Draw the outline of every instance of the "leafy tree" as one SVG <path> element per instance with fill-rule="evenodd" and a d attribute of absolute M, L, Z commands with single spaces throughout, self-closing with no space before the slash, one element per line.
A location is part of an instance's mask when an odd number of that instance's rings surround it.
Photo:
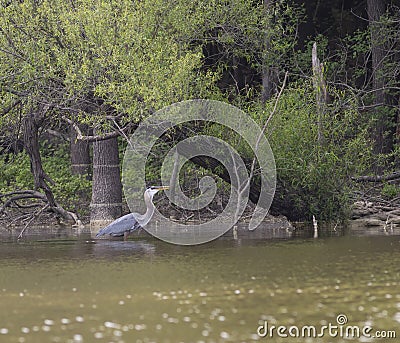
<path fill-rule="evenodd" d="M 199 3 L 152 1 L 63 1 L 59 2 L 26 0 L 21 2 L 3 3 L 0 12 L 1 37 L 0 35 L 2 77 L 0 82 L 3 106 L 7 110 L 3 125 L 17 125 L 21 118 L 24 125 L 25 147 L 31 158 L 32 171 L 35 177 L 35 186 L 44 190 L 52 207 L 56 206 L 50 185 L 52 181 L 43 170 L 38 147 L 38 130 L 45 125 L 63 120 L 73 124 L 84 123 L 96 129 L 97 134 L 114 130 L 127 130 L 127 123 L 138 123 L 141 119 L 162 106 L 194 96 L 204 98 L 214 81 L 212 73 L 201 73 L 202 52 L 200 46 L 192 47 L 190 39 L 204 20 L 196 10 Z M 113 131 L 107 138 L 117 136 Z M 103 187 L 101 183 L 93 190 Z"/>

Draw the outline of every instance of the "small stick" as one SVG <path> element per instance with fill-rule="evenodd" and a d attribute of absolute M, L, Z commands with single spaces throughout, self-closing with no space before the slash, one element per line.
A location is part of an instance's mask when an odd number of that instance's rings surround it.
<path fill-rule="evenodd" d="M 318 238 L 318 226 L 317 221 L 314 215 L 313 214 L 313 218 L 314 234 L 314 238 Z"/>
<path fill-rule="evenodd" d="M 38 211 L 32 215 L 32 217 L 21 231 L 17 238 L 17 240 L 21 239 L 24 233 L 27 228 L 32 222 L 35 219 L 46 209 L 51 205 L 47 204 L 45 206 Z"/>

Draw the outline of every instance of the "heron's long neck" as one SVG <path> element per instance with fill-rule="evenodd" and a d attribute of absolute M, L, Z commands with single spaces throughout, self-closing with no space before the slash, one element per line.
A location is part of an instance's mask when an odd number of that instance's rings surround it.
<path fill-rule="evenodd" d="M 155 207 L 153 203 L 152 204 L 152 199 L 149 197 L 145 197 L 145 202 L 147 210 L 146 210 L 145 214 L 141 215 L 137 215 L 137 220 L 142 227 L 146 225 L 150 220 L 154 213 Z"/>

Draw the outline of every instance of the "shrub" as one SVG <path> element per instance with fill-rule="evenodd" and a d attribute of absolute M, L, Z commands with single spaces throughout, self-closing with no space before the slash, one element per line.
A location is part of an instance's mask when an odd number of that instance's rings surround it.
<path fill-rule="evenodd" d="M 323 143 L 318 143 L 318 120 L 312 87 L 306 83 L 299 86 L 290 88 L 283 93 L 278 105 L 277 111 L 271 121 L 267 130 L 267 135 L 275 157 L 277 169 L 277 175 L 280 185 L 276 197 L 286 198 L 285 202 L 291 206 L 291 217 L 298 219 L 311 219 L 313 215 L 322 220 L 332 219 L 345 214 L 348 207 L 351 182 L 351 177 L 363 172 L 369 164 L 371 159 L 371 144 L 368 138 L 368 131 L 363 119 L 358 112 L 355 100 L 344 102 L 345 94 L 337 92 L 333 101 L 328 105 L 323 122 Z M 264 106 L 256 105 L 253 111 L 254 116 L 262 125 L 270 113 L 274 104 L 274 100 Z"/>
<path fill-rule="evenodd" d="M 72 175 L 70 168 L 69 150 L 67 145 L 60 145 L 54 146 L 50 144 L 46 144 L 46 146 L 42 145 L 41 149 L 42 153 L 42 161 L 44 170 L 55 183 L 52 187 L 56 201 L 66 209 L 76 211 L 86 215 L 86 211 L 84 206 L 79 206 L 82 202 L 86 202 L 90 199 L 91 183 L 85 176 Z M 6 193 L 18 190 L 33 189 L 34 185 L 33 177 L 31 173 L 29 157 L 24 152 L 13 155 L 0 155 L 0 193 Z"/>

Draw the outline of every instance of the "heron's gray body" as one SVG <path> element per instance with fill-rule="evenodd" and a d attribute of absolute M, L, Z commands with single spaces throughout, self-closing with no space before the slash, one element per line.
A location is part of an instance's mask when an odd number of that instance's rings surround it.
<path fill-rule="evenodd" d="M 141 227 L 141 226 L 138 222 L 135 217 L 135 214 L 131 213 L 130 213 L 119 218 L 102 229 L 96 234 L 96 238 L 97 237 L 104 235 L 108 235 L 107 234 L 114 237 L 124 236 L 126 232 L 130 233 L 137 229 Z"/>
<path fill-rule="evenodd" d="M 99 231 L 95 236 L 98 237 L 104 235 L 109 235 L 113 237 L 117 237 L 122 236 L 126 237 L 126 235 L 137 229 L 145 226 L 150 220 L 154 213 L 155 207 L 152 201 L 153 197 L 158 191 L 163 190 L 169 189 L 169 186 L 152 186 L 147 189 L 144 193 L 144 198 L 147 209 L 145 214 L 133 213 L 128 214 L 121 217 Z"/>

